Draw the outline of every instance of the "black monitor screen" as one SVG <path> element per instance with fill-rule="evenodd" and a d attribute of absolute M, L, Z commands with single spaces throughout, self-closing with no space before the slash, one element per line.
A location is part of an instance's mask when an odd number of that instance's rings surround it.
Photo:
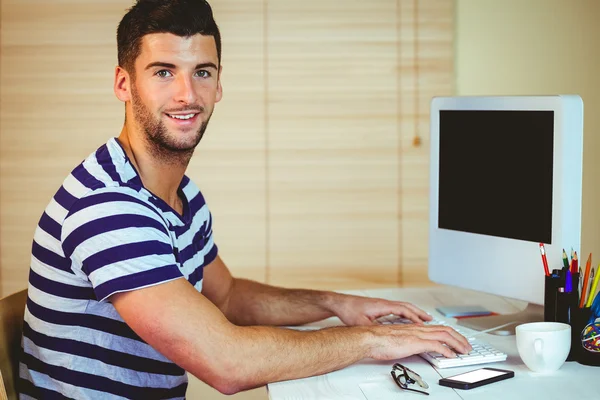
<path fill-rule="evenodd" d="M 439 187 L 439 228 L 489 235 L 550 244 L 552 228 L 553 151 L 554 135 L 554 111 L 442 110 L 440 116 Z"/>

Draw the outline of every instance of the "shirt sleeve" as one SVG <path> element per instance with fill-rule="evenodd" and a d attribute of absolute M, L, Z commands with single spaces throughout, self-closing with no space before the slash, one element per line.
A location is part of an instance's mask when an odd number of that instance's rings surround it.
<path fill-rule="evenodd" d="M 76 202 L 62 224 L 61 241 L 65 256 L 71 259 L 73 269 L 78 269 L 87 276 L 93 287 L 97 299 L 102 302 L 115 293 L 130 291 L 159 284 L 183 277 L 176 262 L 172 243 L 167 225 L 160 215 L 152 206 L 125 189 L 117 188 L 105 188 L 91 193 Z"/>

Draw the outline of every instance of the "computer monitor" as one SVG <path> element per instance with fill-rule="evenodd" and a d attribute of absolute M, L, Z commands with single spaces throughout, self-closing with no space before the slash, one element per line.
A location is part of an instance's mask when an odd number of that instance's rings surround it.
<path fill-rule="evenodd" d="M 428 274 L 431 281 L 526 301 L 530 303 L 523 313 L 501 317 L 469 318 L 458 322 L 475 329 L 482 329 L 509 324 L 503 329 L 497 330 L 496 334 L 512 334 L 517 323 L 533 320 L 543 320 L 544 272 L 539 245 L 544 242 L 550 270 L 562 268 L 562 251 L 580 250 L 581 236 L 583 114 L 583 101 L 576 95 L 556 96 L 491 96 L 435 97 L 431 103 L 431 116 L 429 254 Z"/>

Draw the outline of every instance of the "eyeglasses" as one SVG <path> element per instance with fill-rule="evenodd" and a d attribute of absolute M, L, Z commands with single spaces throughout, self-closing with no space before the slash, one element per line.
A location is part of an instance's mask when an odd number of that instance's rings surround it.
<path fill-rule="evenodd" d="M 408 387 L 408 385 L 417 383 L 421 388 L 428 389 L 428 384 L 422 380 L 422 378 L 417 373 L 406 367 L 398 363 L 393 365 L 391 373 L 392 376 L 397 385 L 402 389 L 429 395 L 429 393 L 425 391 L 411 388 Z"/>

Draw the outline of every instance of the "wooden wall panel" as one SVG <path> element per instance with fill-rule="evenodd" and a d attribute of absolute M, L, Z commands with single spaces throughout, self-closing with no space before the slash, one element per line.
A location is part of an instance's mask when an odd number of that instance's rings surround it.
<path fill-rule="evenodd" d="M 396 0 L 362 1 L 315 0 L 299 2 L 273 0 L 268 3 L 269 194 L 269 257 L 270 275 L 272 283 L 298 286 L 337 287 L 393 286 L 397 284 L 398 252 L 398 140 L 396 116 L 397 99 L 396 48 Z"/>
<path fill-rule="evenodd" d="M 68 173 L 86 156 L 110 137 L 118 135 L 123 119 L 123 106 L 114 96 L 112 88 L 114 66 L 116 65 L 116 17 L 122 13 L 128 2 L 107 1 L 88 3 L 73 1 L 51 2 L 24 0 L 2 0 L 0 85 L 1 89 L 0 120 L 0 241 L 1 289 L 4 295 L 24 288 L 27 281 L 33 232 L 45 207 Z"/>
<path fill-rule="evenodd" d="M 400 23 L 399 45 L 400 49 L 400 102 L 399 113 L 401 138 L 400 171 L 401 213 L 400 217 L 401 231 L 401 282 L 410 285 L 424 285 L 429 283 L 427 274 L 429 205 L 429 122 L 430 102 L 433 96 L 448 96 L 454 93 L 453 42 L 454 16 L 454 2 L 446 0 L 401 0 L 399 13 Z"/>

